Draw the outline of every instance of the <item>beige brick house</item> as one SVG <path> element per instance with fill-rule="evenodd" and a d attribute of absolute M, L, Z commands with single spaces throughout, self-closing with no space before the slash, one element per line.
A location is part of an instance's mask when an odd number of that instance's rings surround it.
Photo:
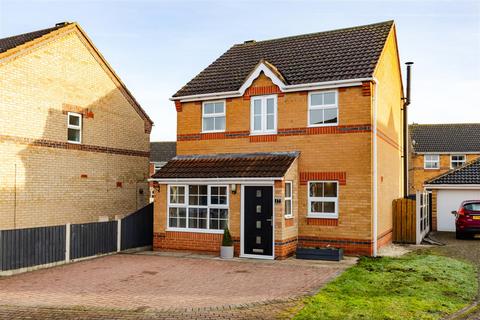
<path fill-rule="evenodd" d="M 403 92 L 394 21 L 370 25 L 264 41 L 250 41 L 235 45 L 188 83 L 173 96 L 177 112 L 177 155 L 155 174 L 156 190 L 154 210 L 154 249 L 159 250 L 193 250 L 218 253 L 224 226 L 228 226 L 234 239 L 236 256 L 274 259 L 289 257 L 297 247 L 340 247 L 350 254 L 375 255 L 378 248 L 392 241 L 392 200 L 402 196 L 402 118 Z"/>
<path fill-rule="evenodd" d="M 152 122 L 77 23 L 61 23 L 51 28 L 11 37 L 0 40 L 0 229 L 8 229 L 96 221 L 130 213 L 148 203 L 149 138 Z"/>

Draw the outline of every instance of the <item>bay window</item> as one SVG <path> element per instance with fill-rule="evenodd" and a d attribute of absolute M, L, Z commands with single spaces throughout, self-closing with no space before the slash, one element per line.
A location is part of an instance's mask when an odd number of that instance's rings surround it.
<path fill-rule="evenodd" d="M 224 185 L 168 185 L 168 229 L 182 231 L 201 231 L 222 232 L 228 225 L 228 187 Z"/>

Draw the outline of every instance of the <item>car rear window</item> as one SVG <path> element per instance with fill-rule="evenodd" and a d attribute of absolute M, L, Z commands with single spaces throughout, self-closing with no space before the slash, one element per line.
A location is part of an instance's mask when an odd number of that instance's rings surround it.
<path fill-rule="evenodd" d="M 472 211 L 476 211 L 480 212 L 480 202 L 476 202 L 474 203 L 469 203 L 464 205 L 464 208 L 467 210 Z"/>

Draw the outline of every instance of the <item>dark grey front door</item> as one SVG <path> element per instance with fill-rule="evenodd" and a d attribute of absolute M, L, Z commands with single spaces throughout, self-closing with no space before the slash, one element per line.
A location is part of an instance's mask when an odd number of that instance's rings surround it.
<path fill-rule="evenodd" d="M 270 186 L 245 186 L 244 191 L 244 254 L 272 256 L 273 244 L 273 188 Z"/>

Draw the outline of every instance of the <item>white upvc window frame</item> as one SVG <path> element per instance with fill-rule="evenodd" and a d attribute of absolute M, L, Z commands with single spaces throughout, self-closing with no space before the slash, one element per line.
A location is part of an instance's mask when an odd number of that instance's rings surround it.
<path fill-rule="evenodd" d="M 427 170 L 436 170 L 440 169 L 440 155 L 438 154 L 424 154 L 424 169 Z M 433 164 L 431 163 L 436 163 L 436 166 L 434 167 L 427 167 L 427 164 Z M 436 160 L 432 159 L 427 159 L 427 157 L 436 157 Z"/>
<path fill-rule="evenodd" d="M 229 186 L 225 184 L 216 184 L 194 183 L 187 184 L 167 184 L 167 213 L 166 211 L 167 218 L 167 231 L 190 232 L 224 234 L 224 229 L 210 229 L 210 209 L 227 209 L 227 225 L 229 228 L 230 222 L 229 193 Z M 207 208 L 207 228 L 189 228 L 189 208 Z M 194 185 L 207 185 L 207 205 L 191 205 L 189 202 L 189 187 Z M 178 227 L 170 227 L 170 208 L 185 208 L 186 216 L 186 228 Z M 211 187 L 226 187 L 226 204 L 211 204 Z M 185 187 L 184 199 L 185 199 L 184 203 L 180 204 L 170 202 L 170 187 Z"/>
<path fill-rule="evenodd" d="M 284 209 L 285 207 L 284 217 L 287 219 L 293 218 L 293 181 L 285 181 L 284 201 Z M 287 213 L 286 210 L 287 206 L 286 204 L 288 200 L 290 203 L 290 213 Z M 287 188 L 287 185 L 291 186 L 290 187 L 290 196 L 288 197 L 286 192 Z"/>
<path fill-rule="evenodd" d="M 250 101 L 250 135 L 262 135 L 277 134 L 278 110 L 278 95 L 259 95 L 257 96 L 251 96 Z M 267 100 L 272 98 L 274 99 L 274 128 L 267 131 Z M 258 101 L 256 100 L 261 100 L 261 130 L 254 130 L 254 116 L 255 118 L 254 109 L 254 101 Z"/>
<path fill-rule="evenodd" d="M 310 127 L 317 127 L 338 126 L 339 124 L 339 115 L 338 90 L 324 90 L 320 91 L 310 91 L 308 94 L 308 99 L 307 122 L 307 126 Z M 333 123 L 311 124 L 310 120 L 310 111 L 313 110 L 321 110 L 330 109 L 334 109 L 334 107 L 337 111 L 337 122 Z M 335 95 L 335 104 L 321 105 L 312 105 L 311 103 L 311 99 L 312 95 L 317 94 L 323 94 L 326 93 L 334 93 Z"/>
<path fill-rule="evenodd" d="M 70 143 L 77 144 L 81 144 L 82 142 L 82 125 L 83 121 L 82 114 L 73 112 L 68 112 L 67 115 L 67 142 Z M 79 131 L 79 141 L 77 141 L 69 140 L 68 133 L 68 129 L 77 130 Z M 70 117 L 75 117 L 79 118 L 79 126 L 70 124 Z"/>
<path fill-rule="evenodd" d="M 307 217 L 312 218 L 319 218 L 338 219 L 339 211 L 338 206 L 339 192 L 340 194 L 339 185 L 339 181 L 333 180 L 312 180 L 307 182 L 308 186 L 307 188 L 308 204 L 307 202 L 308 208 L 308 212 Z M 336 183 L 336 197 L 310 197 L 310 193 L 311 183 Z M 335 208 L 335 213 L 317 213 L 311 212 L 311 202 L 334 202 Z"/>
<path fill-rule="evenodd" d="M 217 100 L 213 101 L 206 101 L 202 102 L 202 133 L 212 133 L 225 132 L 226 130 L 226 100 Z M 216 130 L 217 129 L 210 130 L 206 130 L 204 126 L 204 119 L 207 118 L 219 118 L 222 117 L 225 119 L 225 125 L 224 129 Z M 205 105 L 208 104 L 214 104 L 217 103 L 222 103 L 223 105 L 223 113 L 219 113 L 205 114 Z"/>
<path fill-rule="evenodd" d="M 450 167 L 451 169 L 458 168 L 462 166 L 466 163 L 466 155 L 464 154 L 453 154 L 451 155 L 450 156 Z M 453 157 L 463 157 L 463 161 L 459 160 L 453 160 Z M 460 164 L 456 166 L 453 165 L 453 164 L 455 162 Z"/>

